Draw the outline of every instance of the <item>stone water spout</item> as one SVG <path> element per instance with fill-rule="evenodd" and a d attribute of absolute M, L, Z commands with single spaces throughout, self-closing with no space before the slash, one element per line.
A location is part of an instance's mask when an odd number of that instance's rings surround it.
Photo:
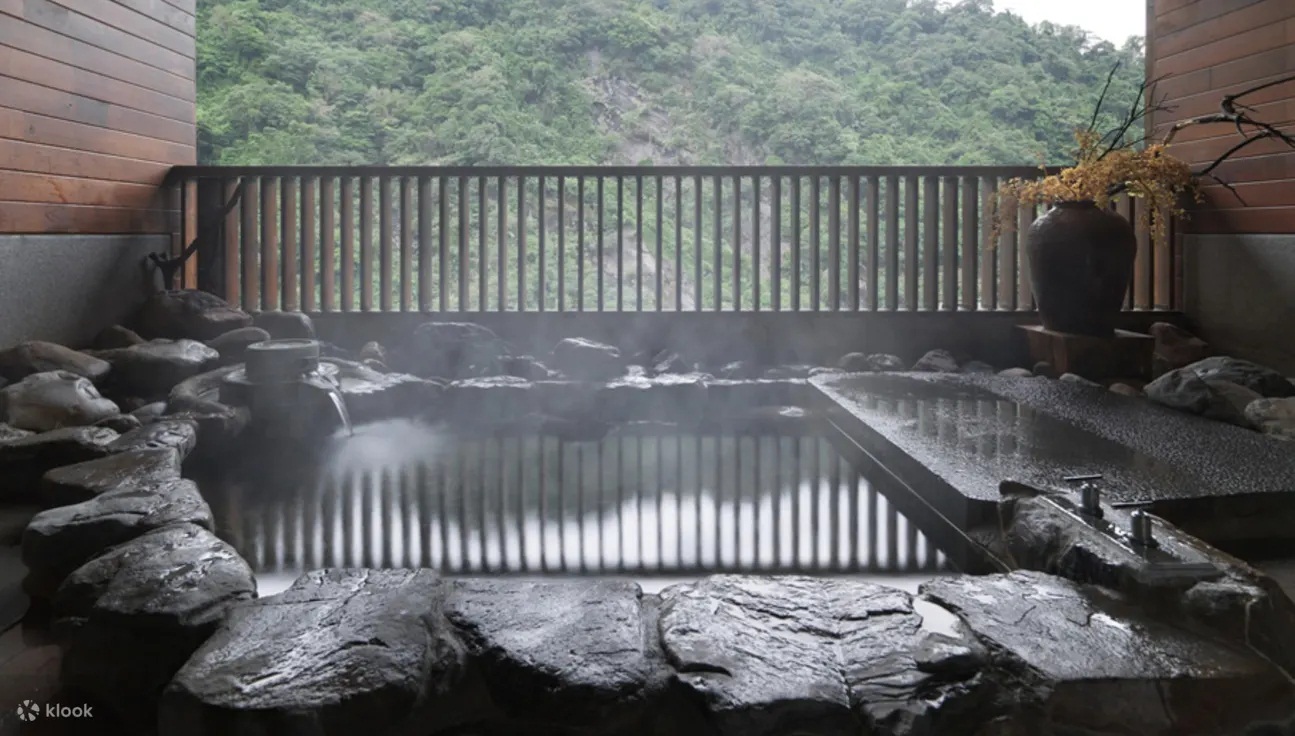
<path fill-rule="evenodd" d="M 338 365 L 320 361 L 320 347 L 318 341 L 306 339 L 281 339 L 256 343 L 247 347 L 245 366 L 229 374 L 221 384 L 220 398 L 223 403 L 243 405 L 250 409 L 254 424 L 274 436 L 302 437 L 314 433 L 319 424 L 318 412 L 322 404 L 335 415 L 342 428 L 349 434 L 353 432 L 348 410 L 341 391 Z"/>

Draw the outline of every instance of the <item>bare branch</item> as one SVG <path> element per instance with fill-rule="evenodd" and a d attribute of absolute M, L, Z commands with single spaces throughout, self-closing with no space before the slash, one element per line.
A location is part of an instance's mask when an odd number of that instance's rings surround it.
<path fill-rule="evenodd" d="M 1106 97 L 1115 75 L 1120 68 L 1122 63 L 1117 61 L 1110 71 L 1102 89 L 1095 107 L 1087 130 L 1091 131 L 1095 131 L 1097 121 Z"/>

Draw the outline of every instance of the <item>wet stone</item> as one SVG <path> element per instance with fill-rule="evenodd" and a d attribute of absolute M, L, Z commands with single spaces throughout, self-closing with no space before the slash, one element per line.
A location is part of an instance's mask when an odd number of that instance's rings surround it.
<path fill-rule="evenodd" d="M 668 350 L 662 350 L 654 355 L 651 360 L 651 372 L 656 375 L 672 373 L 688 373 L 692 369 L 679 353 Z"/>
<path fill-rule="evenodd" d="M 68 427 L 38 434 L 29 433 L 0 441 L 0 499 L 6 502 L 39 503 L 41 478 L 46 473 L 56 468 L 105 457 L 111 453 L 107 445 L 119 437 L 117 431 L 102 427 Z M 0 425 L 1 431 L 7 425 Z"/>
<path fill-rule="evenodd" d="M 759 367 L 747 361 L 733 361 L 719 367 L 715 372 L 715 377 L 725 380 L 747 380 L 759 378 L 762 372 Z"/>
<path fill-rule="evenodd" d="M 167 409 L 167 402 L 153 402 L 132 411 L 130 414 L 140 421 L 141 425 L 149 424 L 158 420 L 164 415 Z"/>
<path fill-rule="evenodd" d="M 621 376 L 625 373 L 626 363 L 617 347 L 583 338 L 568 338 L 558 342 L 553 348 L 548 365 L 565 376 L 574 380 L 597 381 L 607 381 Z"/>
<path fill-rule="evenodd" d="M 495 376 L 487 378 L 468 379 L 454 382 L 445 387 L 442 413 L 432 414 L 433 418 L 444 418 L 467 422 L 476 425 L 485 425 L 515 421 L 535 410 L 535 397 L 534 384 L 524 379 L 510 376 Z"/>
<path fill-rule="evenodd" d="M 147 341 L 135 331 L 121 325 L 111 325 L 98 333 L 92 342 L 91 347 L 97 350 L 103 350 L 128 347 Z"/>
<path fill-rule="evenodd" d="M 435 733 L 454 727 L 475 714 L 476 706 L 459 687 L 465 675 L 466 652 L 443 614 L 445 586 L 431 570 L 331 570 L 306 574 L 284 593 L 235 606 L 222 626 L 178 672 L 164 694 L 159 719 L 161 736 L 218 736 L 281 732 L 285 723 L 311 724 L 310 732 L 331 734 L 388 733 L 417 724 L 417 733 Z"/>
<path fill-rule="evenodd" d="M 469 323 L 443 322 L 427 322 L 416 328 L 408 343 L 399 350 L 393 351 L 387 364 L 396 370 L 421 377 L 449 380 L 499 374 L 499 361 L 507 352 L 503 343 L 494 332 L 480 325 Z"/>
<path fill-rule="evenodd" d="M 954 611 L 993 652 L 997 667 L 1017 673 L 1020 703 L 1046 712 L 1053 725 L 1092 733 L 1133 735 L 1192 731 L 1201 724 L 1218 724 L 1208 732 L 1236 732 L 1256 715 L 1290 701 L 1291 687 L 1279 670 L 1255 654 L 1153 618 L 1112 591 L 1034 572 L 1017 572 L 1008 575 L 941 577 L 920 587 L 922 595 Z"/>
<path fill-rule="evenodd" d="M 440 404 L 445 387 L 439 382 L 401 373 L 385 373 L 363 365 L 336 361 L 344 367 L 340 375 L 340 390 L 352 422 L 358 423 L 398 417 L 413 417 L 436 409 Z"/>
<path fill-rule="evenodd" d="M 1212 351 L 1208 343 L 1184 329 L 1169 323 L 1159 322 L 1151 325 L 1149 331 L 1154 340 L 1154 357 L 1169 370 L 1181 368 L 1210 356 Z"/>
<path fill-rule="evenodd" d="M 262 329 L 269 333 L 273 339 L 314 339 L 316 335 L 313 322 L 309 316 L 299 311 L 263 311 L 255 315 L 253 319 L 253 325 Z"/>
<path fill-rule="evenodd" d="M 532 381 L 548 380 L 553 374 L 544 364 L 529 354 L 520 356 L 509 356 L 501 359 L 501 368 L 506 375 Z"/>
<path fill-rule="evenodd" d="M 912 371 L 935 372 L 958 372 L 959 368 L 958 363 L 951 353 L 945 350 L 937 349 L 926 352 L 912 367 Z"/>
<path fill-rule="evenodd" d="M 481 673 L 500 720 L 556 733 L 602 733 L 647 732 L 644 723 L 664 714 L 658 710 L 670 673 L 647 632 L 639 585 L 620 581 L 577 581 L 543 582 L 477 579 L 452 582 L 445 613 L 467 645 L 471 664 Z"/>
<path fill-rule="evenodd" d="M 1010 368 L 999 371 L 997 375 L 1005 377 L 1024 378 L 1031 378 L 1036 376 L 1031 370 L 1020 367 L 1016 367 L 1014 368 Z"/>
<path fill-rule="evenodd" d="M 30 436 L 36 434 L 30 430 L 18 429 L 4 423 L 0 423 L 0 444 L 13 440 Z"/>
<path fill-rule="evenodd" d="M 1146 385 L 1145 390 L 1147 398 L 1167 407 L 1243 426 L 1249 426 L 1243 414 L 1244 403 L 1237 407 L 1248 396 L 1259 398 L 1251 392 L 1246 395 L 1244 386 L 1219 380 L 1205 381 L 1189 367 L 1170 371 Z"/>
<path fill-rule="evenodd" d="M 1044 361 L 1036 362 L 1030 371 L 1035 375 L 1052 378 L 1057 376 L 1054 368 L 1051 363 Z"/>
<path fill-rule="evenodd" d="M 65 578 L 84 563 L 110 547 L 127 542 L 147 532 L 174 524 L 191 523 L 210 530 L 213 525 L 211 511 L 192 480 L 178 478 L 107 492 L 83 503 L 46 510 L 35 516 L 22 536 L 22 557 L 29 570 L 28 580 L 24 587 L 31 596 L 50 597 Z"/>
<path fill-rule="evenodd" d="M 1193 372 L 1202 379 L 1226 381 L 1244 386 L 1267 398 L 1295 397 L 1295 385 L 1276 371 L 1252 362 L 1225 356 L 1218 356 L 1203 359 L 1184 368 Z"/>
<path fill-rule="evenodd" d="M 817 366 L 805 364 L 791 364 L 787 365 L 775 366 L 764 371 L 760 376 L 761 379 L 770 380 L 805 379 L 809 377 Z"/>
<path fill-rule="evenodd" d="M 0 419 L 17 428 L 41 432 L 69 426 L 86 426 L 120 413 L 117 404 L 104 398 L 88 379 L 65 370 L 33 374 L 0 390 Z"/>
<path fill-rule="evenodd" d="M 991 365 L 982 361 L 972 360 L 961 366 L 960 372 L 965 373 L 969 373 L 992 374 L 996 373 L 995 368 Z"/>
<path fill-rule="evenodd" d="M 1058 380 L 1073 383 L 1080 385 L 1096 387 L 1102 387 L 1098 383 L 1073 373 L 1065 373 L 1060 376 Z"/>
<path fill-rule="evenodd" d="M 363 361 L 368 360 L 374 360 L 386 364 L 389 360 L 388 353 L 382 344 L 376 341 L 369 341 L 362 346 L 360 351 L 357 356 L 359 360 Z"/>
<path fill-rule="evenodd" d="M 1137 388 L 1126 383 L 1114 383 L 1109 386 L 1110 391 L 1118 394 L 1133 397 L 1143 397 L 1142 391 Z"/>
<path fill-rule="evenodd" d="M 84 502 L 104 493 L 120 489 L 143 486 L 156 482 L 180 477 L 180 457 L 176 449 L 133 450 L 50 470 L 41 479 L 40 497 L 47 506 L 59 506 Z"/>
<path fill-rule="evenodd" d="M 123 434 L 134 430 L 140 428 L 142 424 L 139 419 L 131 414 L 119 414 L 119 415 L 108 417 L 97 422 L 92 426 L 108 428 Z"/>
<path fill-rule="evenodd" d="M 1263 398 L 1251 402 L 1245 408 L 1245 417 L 1255 428 L 1264 433 L 1280 439 L 1295 440 L 1295 398 Z"/>
<path fill-rule="evenodd" d="M 98 352 L 95 354 L 113 365 L 112 388 L 119 393 L 145 397 L 165 397 L 179 383 L 206 370 L 217 362 L 220 356 L 217 351 L 199 342 L 183 339 L 179 340 L 155 340 L 126 348 Z"/>
<path fill-rule="evenodd" d="M 109 444 L 108 449 L 114 452 L 126 452 L 138 450 L 161 449 L 172 449 L 177 452 L 181 461 L 193 450 L 197 442 L 197 424 L 194 420 L 166 418 L 126 433 Z"/>
<path fill-rule="evenodd" d="M 907 367 L 906 363 L 898 356 L 882 353 L 868 355 L 865 365 L 865 370 L 869 372 L 894 372 L 905 371 Z"/>
<path fill-rule="evenodd" d="M 112 367 L 104 361 L 81 352 L 53 343 L 41 341 L 31 341 L 22 343 L 6 350 L 0 350 L 0 376 L 11 382 L 19 381 L 32 374 L 54 371 L 65 371 L 95 381 L 104 377 Z"/>
<path fill-rule="evenodd" d="M 867 354 L 858 352 L 854 352 L 843 355 L 837 362 L 837 367 L 846 372 L 865 372 L 871 370 L 869 366 Z"/>
<path fill-rule="evenodd" d="M 138 318 L 138 331 L 146 337 L 153 338 L 208 340 L 232 330 L 249 325 L 252 320 L 251 316 L 212 294 L 196 290 L 171 290 L 157 293 L 151 296 L 143 306 Z"/>
<path fill-rule="evenodd" d="M 129 726 L 131 732 L 151 731 L 156 725 L 157 701 L 163 689 L 189 657 L 218 628 L 229 606 L 255 597 L 253 573 L 235 550 L 206 529 L 193 524 L 177 524 L 150 531 L 114 548 L 76 569 L 60 586 L 52 605 L 56 632 L 64 648 L 61 677 L 64 688 L 81 692 L 113 711 Z"/>
<path fill-rule="evenodd" d="M 247 346 L 271 339 L 270 334 L 260 327 L 251 326 L 234 329 L 210 340 L 206 341 L 206 345 L 219 353 L 218 364 L 226 366 L 244 362 Z"/>

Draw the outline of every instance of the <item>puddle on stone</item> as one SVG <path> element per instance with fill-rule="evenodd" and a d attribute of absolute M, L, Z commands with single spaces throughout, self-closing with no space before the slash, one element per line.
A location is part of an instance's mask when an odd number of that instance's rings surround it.
<path fill-rule="evenodd" d="M 826 438 L 802 434 L 672 431 L 668 433 L 613 432 L 598 440 L 576 441 L 545 434 L 492 437 L 456 436 L 447 430 L 406 421 L 357 426 L 353 437 L 337 439 L 320 461 L 304 465 L 277 458 L 252 459 L 205 486 L 220 534 L 240 550 L 262 579 L 263 592 L 288 583 L 300 571 L 324 567 L 430 567 L 449 574 L 518 574 L 591 573 L 654 581 L 721 572 L 851 574 L 910 589 L 951 567 L 942 549 L 842 459 Z"/>

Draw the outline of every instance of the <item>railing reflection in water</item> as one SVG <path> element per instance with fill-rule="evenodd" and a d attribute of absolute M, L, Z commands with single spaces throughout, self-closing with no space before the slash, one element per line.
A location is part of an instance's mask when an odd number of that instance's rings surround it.
<path fill-rule="evenodd" d="M 614 433 L 598 441 L 572 441 L 549 435 L 450 439 L 449 445 L 414 462 L 356 465 L 302 480 L 295 488 L 269 483 L 229 483 L 210 498 L 220 533 L 240 549 L 258 573 L 278 573 L 325 567 L 430 567 L 449 573 L 673 573 L 730 571 L 904 573 L 948 569 L 948 561 L 938 547 L 839 456 L 828 440 L 819 436 L 683 433 L 670 435 Z"/>

